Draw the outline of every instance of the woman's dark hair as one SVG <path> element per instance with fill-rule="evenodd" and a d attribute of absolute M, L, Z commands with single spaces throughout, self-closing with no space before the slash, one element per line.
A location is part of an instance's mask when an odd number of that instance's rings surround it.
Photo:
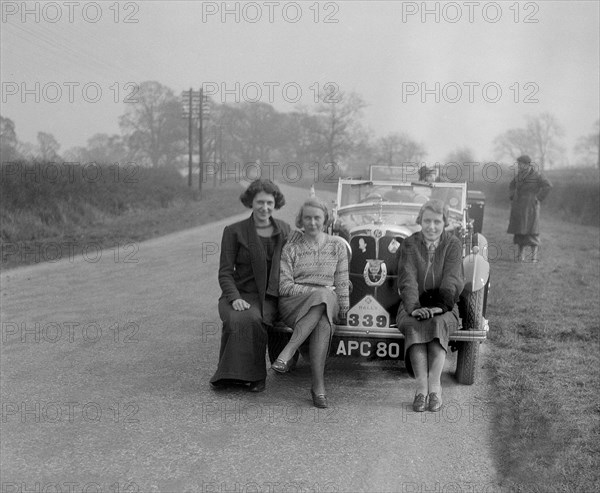
<path fill-rule="evenodd" d="M 436 214 L 442 214 L 443 218 L 444 225 L 445 227 L 449 225 L 449 210 L 448 206 L 441 201 L 436 199 L 431 199 L 422 206 L 417 217 L 416 222 L 417 224 L 421 225 L 423 216 L 425 211 L 428 210 Z"/>
<path fill-rule="evenodd" d="M 248 187 L 240 196 L 240 200 L 245 207 L 252 208 L 252 203 L 256 195 L 261 192 L 273 195 L 275 202 L 275 209 L 279 209 L 285 205 L 285 198 L 278 186 L 268 179 L 257 179 L 251 183 Z"/>
<path fill-rule="evenodd" d="M 307 198 L 300 208 L 298 213 L 296 217 L 295 224 L 297 228 L 302 228 L 303 224 L 302 219 L 304 207 L 314 207 L 319 209 L 323 211 L 324 215 L 324 227 L 328 227 L 329 223 L 330 216 L 328 208 L 325 202 L 320 199 L 316 197 L 312 196 L 312 197 Z"/>

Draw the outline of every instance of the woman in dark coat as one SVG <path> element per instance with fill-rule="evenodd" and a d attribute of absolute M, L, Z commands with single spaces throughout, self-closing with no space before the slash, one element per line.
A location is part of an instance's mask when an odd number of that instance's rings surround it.
<path fill-rule="evenodd" d="M 440 200 L 430 200 L 422 206 L 416 222 L 422 226 L 422 230 L 405 239 L 401 246 L 398 269 L 398 288 L 401 299 L 401 303 L 397 318 L 398 327 L 405 337 L 405 363 L 408 373 L 415 378 L 417 386 L 413 406 L 414 412 L 422 412 L 428 409 L 434 412 L 442 408 L 441 385 L 441 376 L 448 348 L 450 332 L 457 330 L 459 324 L 457 302 L 464 285 L 461 242 L 451 233 L 444 230 L 448 223 L 448 208 Z"/>
<path fill-rule="evenodd" d="M 218 304 L 219 314 L 223 324 L 219 361 L 217 371 L 210 381 L 213 387 L 221 387 L 233 384 L 246 384 L 252 392 L 260 392 L 265 390 L 266 369 L 265 354 L 268 336 L 266 326 L 272 325 L 276 318 L 281 250 L 290 229 L 288 224 L 272 217 L 273 209 L 280 209 L 285 203 L 285 198 L 277 186 L 269 180 L 254 180 L 240 198 L 243 204 L 252 210 L 251 216 L 247 219 L 226 227 L 223 233 L 220 256 L 219 281 L 222 293 Z"/>
<path fill-rule="evenodd" d="M 524 155 L 517 158 L 518 172 L 509 185 L 511 204 L 511 210 L 509 224 L 507 233 L 515 235 L 513 241 L 518 247 L 518 261 L 524 261 L 524 246 L 530 246 L 532 252 L 531 261 L 538 262 L 539 236 L 539 226 L 540 204 L 546 197 L 552 187 L 551 183 L 540 173 L 535 170 L 529 156 Z"/>

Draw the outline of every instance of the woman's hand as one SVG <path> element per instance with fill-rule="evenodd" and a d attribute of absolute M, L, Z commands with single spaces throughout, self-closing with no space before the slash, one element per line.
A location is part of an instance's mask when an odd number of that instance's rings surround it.
<path fill-rule="evenodd" d="M 437 314 L 442 314 L 442 309 L 438 307 L 434 307 L 432 308 L 419 308 L 413 311 L 410 315 L 419 320 L 423 320 L 431 318 Z"/>
<path fill-rule="evenodd" d="M 232 306 L 234 310 L 238 311 L 242 311 L 246 310 L 250 308 L 250 304 L 244 300 L 242 299 L 237 299 L 232 302 Z"/>

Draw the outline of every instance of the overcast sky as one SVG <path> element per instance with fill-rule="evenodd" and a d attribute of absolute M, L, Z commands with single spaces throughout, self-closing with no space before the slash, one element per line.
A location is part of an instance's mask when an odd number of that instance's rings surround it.
<path fill-rule="evenodd" d="M 281 111 L 292 111 L 298 104 L 313 105 L 317 87 L 357 92 L 367 103 L 363 122 L 375 138 L 403 131 L 426 147 L 428 162 L 442 161 L 455 148 L 469 146 L 478 160 L 493 160 L 493 139 L 508 129 L 525 126 L 525 116 L 551 112 L 565 128 L 569 165 L 576 161 L 572 148 L 579 136 L 590 134 L 599 115 L 599 1 L 484 2 L 420 2 L 378 1 L 296 2 L 185 2 L 171 1 L 115 2 L 2 2 L 2 115 L 15 121 L 18 139 L 35 143 L 37 131 L 52 132 L 64 151 L 73 146 L 82 145 L 95 133 L 119 133 L 118 118 L 125 110 L 124 100 L 141 81 L 156 80 L 178 93 L 205 83 L 218 103 L 260 99 Z"/>

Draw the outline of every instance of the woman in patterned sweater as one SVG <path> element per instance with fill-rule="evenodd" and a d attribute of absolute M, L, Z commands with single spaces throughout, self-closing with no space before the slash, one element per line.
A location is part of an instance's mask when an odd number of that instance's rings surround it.
<path fill-rule="evenodd" d="M 304 236 L 296 243 L 287 243 L 282 250 L 280 270 L 279 299 L 279 311 L 285 323 L 295 329 L 291 339 L 272 366 L 275 371 L 282 373 L 289 371 L 289 362 L 302 343 L 310 337 L 310 355 L 312 379 L 311 392 L 314 406 L 322 408 L 327 407 L 324 380 L 324 369 L 332 334 L 332 324 L 335 318 L 344 319 L 349 308 L 349 289 L 348 258 L 345 243 L 339 238 L 322 232 L 330 217 L 326 205 L 315 197 L 311 197 L 302 205 L 296 220 L 296 226 L 304 229 Z"/>

